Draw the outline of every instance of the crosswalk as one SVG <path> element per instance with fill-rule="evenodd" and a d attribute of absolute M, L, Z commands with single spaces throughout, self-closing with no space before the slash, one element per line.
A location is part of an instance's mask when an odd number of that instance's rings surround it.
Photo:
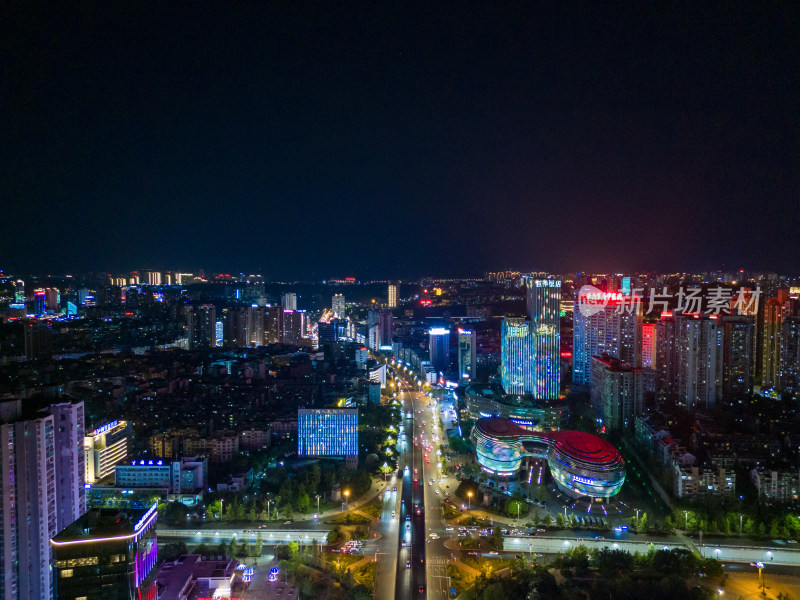
<path fill-rule="evenodd" d="M 448 561 L 448 559 L 443 557 L 434 557 L 428 559 L 428 563 L 433 566 L 440 565 L 446 565 Z"/>

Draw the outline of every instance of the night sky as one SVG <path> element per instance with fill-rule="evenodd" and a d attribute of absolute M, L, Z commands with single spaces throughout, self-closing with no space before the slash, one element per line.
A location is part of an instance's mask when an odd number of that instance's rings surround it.
<path fill-rule="evenodd" d="M 5 2 L 0 9 L 0 269 L 54 272 L 145 268 L 261 272 L 268 278 L 387 277 L 476 274 L 503 268 L 560 271 L 757 269 L 800 275 L 800 11 L 796 3 L 696 3 L 704 6 L 641 3 L 599 3 L 545 13 L 536 3 L 356 3 L 206 4 L 197 2 L 49 4 Z"/>

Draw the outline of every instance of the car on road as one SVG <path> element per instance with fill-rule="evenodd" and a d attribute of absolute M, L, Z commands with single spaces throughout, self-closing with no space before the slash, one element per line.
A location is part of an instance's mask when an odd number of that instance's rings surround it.
<path fill-rule="evenodd" d="M 392 491 L 395 492 L 397 491 L 397 487 L 395 486 L 393 486 Z"/>
<path fill-rule="evenodd" d="M 395 518 L 396 516 L 396 511 L 392 511 L 392 518 Z"/>
<path fill-rule="evenodd" d="M 411 568 L 411 564 L 410 561 L 406 561 L 406 563 L 405 567 L 407 568 Z"/>

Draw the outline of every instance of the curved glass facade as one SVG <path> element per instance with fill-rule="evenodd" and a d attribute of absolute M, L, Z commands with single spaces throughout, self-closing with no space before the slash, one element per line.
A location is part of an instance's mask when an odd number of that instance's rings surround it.
<path fill-rule="evenodd" d="M 533 432 L 518 426 L 504 418 L 479 419 L 474 427 L 471 436 L 476 449 L 477 459 L 483 470 L 490 474 L 502 477 L 512 476 L 520 470 L 523 458 L 528 456 L 546 459 L 552 475 L 558 487 L 570 496 L 611 497 L 619 492 L 625 480 L 625 468 L 624 461 L 616 448 L 604 440 L 588 433 L 573 431 L 545 432 Z"/>

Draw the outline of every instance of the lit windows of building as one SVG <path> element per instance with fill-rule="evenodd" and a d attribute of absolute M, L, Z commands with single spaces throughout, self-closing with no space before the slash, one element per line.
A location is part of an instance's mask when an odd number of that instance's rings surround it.
<path fill-rule="evenodd" d="M 340 409 L 298 409 L 298 456 L 321 456 L 344 457 L 348 464 L 357 463 L 358 451 L 358 409 Z"/>

